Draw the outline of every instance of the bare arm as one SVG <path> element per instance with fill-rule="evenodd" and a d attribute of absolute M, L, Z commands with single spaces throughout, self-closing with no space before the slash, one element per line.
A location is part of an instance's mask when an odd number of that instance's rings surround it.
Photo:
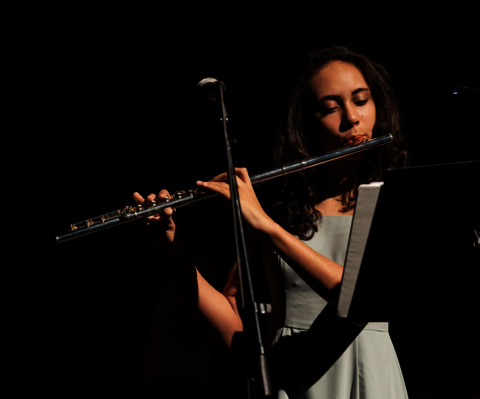
<path fill-rule="evenodd" d="M 254 192 L 246 168 L 236 168 L 237 180 L 243 216 L 252 231 L 263 240 L 272 245 L 275 249 L 289 264 L 310 287 L 329 303 L 335 303 L 337 299 L 337 292 L 342 277 L 343 267 L 313 250 L 304 243 L 286 231 L 272 220 L 261 207 Z M 222 174 L 207 182 L 197 182 L 198 185 L 220 194 L 226 198 L 231 197 L 228 185 L 224 183 L 227 174 Z"/>
<path fill-rule="evenodd" d="M 223 342 L 230 348 L 233 335 L 235 331 L 241 331 L 243 327 L 236 305 L 235 296 L 237 288 L 236 279 L 229 278 L 223 292 L 216 290 L 199 272 L 194 262 L 187 254 L 176 234 L 176 228 L 173 218 L 173 212 L 172 208 L 165 208 L 161 214 L 150 217 L 145 221 L 144 227 L 147 237 L 155 252 L 166 265 L 174 276 L 180 290 L 197 290 L 197 305 L 199 310 L 218 332 Z M 136 192 L 133 197 L 139 204 L 145 200 Z M 159 193 L 159 197 L 169 196 L 165 189 Z M 146 199 L 153 200 L 156 196 L 152 194 Z"/>
<path fill-rule="evenodd" d="M 265 240 L 271 243 L 271 244 L 282 257 L 309 286 L 318 294 L 329 303 L 335 304 L 338 300 L 338 290 L 342 277 L 343 267 L 315 251 L 297 238 L 286 231 L 276 223 L 272 223 L 264 233 Z"/>

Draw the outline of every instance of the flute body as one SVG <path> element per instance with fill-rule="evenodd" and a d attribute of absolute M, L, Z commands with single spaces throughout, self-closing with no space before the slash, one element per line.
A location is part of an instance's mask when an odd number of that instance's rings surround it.
<path fill-rule="evenodd" d="M 187 191 L 178 191 L 169 198 L 160 203 L 154 201 L 144 204 L 133 206 L 128 206 L 121 210 L 116 211 L 77 223 L 71 225 L 71 229 L 65 233 L 57 235 L 56 239 L 58 244 L 115 226 L 158 214 L 163 209 L 168 207 L 177 208 L 194 203 L 198 201 L 218 196 L 214 193 L 205 193 L 199 190 L 189 190 Z M 393 138 L 391 134 L 367 141 L 355 146 L 342 148 L 328 153 L 308 158 L 250 176 L 252 184 L 258 183 L 319 165 L 331 161 L 376 147 L 388 144 L 392 142 Z"/>

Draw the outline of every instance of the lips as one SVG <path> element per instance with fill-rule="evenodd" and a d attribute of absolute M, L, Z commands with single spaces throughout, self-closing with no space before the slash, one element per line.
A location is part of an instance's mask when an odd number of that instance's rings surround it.
<path fill-rule="evenodd" d="M 368 139 L 367 135 L 361 134 L 357 134 L 349 137 L 344 141 L 344 146 L 353 146 L 358 144 Z"/>

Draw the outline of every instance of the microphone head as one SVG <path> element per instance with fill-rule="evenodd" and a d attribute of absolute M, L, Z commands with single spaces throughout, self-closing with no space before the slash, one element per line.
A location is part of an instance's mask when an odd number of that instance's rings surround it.
<path fill-rule="evenodd" d="M 198 90 L 199 89 L 201 98 L 203 103 L 208 104 L 212 104 L 217 102 L 217 98 L 219 87 L 220 85 L 225 91 L 225 86 L 222 82 L 217 80 L 213 78 L 205 78 L 200 81 L 197 85 Z"/>
<path fill-rule="evenodd" d="M 212 78 L 204 78 L 206 79 L 202 79 L 197 85 L 197 87 L 201 89 L 208 85 L 216 84 L 218 82 L 216 79 Z"/>

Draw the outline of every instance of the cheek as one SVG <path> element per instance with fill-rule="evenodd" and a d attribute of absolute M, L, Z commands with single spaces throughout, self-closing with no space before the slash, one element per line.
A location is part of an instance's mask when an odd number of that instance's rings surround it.
<path fill-rule="evenodd" d="M 323 117 L 316 117 L 315 120 L 315 124 L 316 130 L 317 130 L 324 133 L 329 133 L 331 134 L 337 131 L 339 126 L 340 122 L 337 117 L 337 113 L 333 114 L 327 115 Z"/>
<path fill-rule="evenodd" d="M 375 123 L 376 117 L 376 110 L 375 106 L 372 106 L 372 108 L 369 116 L 370 122 L 373 125 Z"/>
<path fill-rule="evenodd" d="M 315 118 L 314 123 L 314 128 L 312 132 L 311 132 L 315 138 L 315 142 L 319 145 L 319 151 L 324 152 L 332 151 L 338 149 L 338 141 L 340 136 L 338 132 L 338 127 L 340 123 L 340 119 L 336 118 L 337 114 L 332 114 L 321 118 Z"/>
<path fill-rule="evenodd" d="M 376 110 L 374 106 L 371 106 L 362 113 L 362 117 L 366 125 L 368 130 L 371 132 L 375 124 L 376 120 Z"/>

